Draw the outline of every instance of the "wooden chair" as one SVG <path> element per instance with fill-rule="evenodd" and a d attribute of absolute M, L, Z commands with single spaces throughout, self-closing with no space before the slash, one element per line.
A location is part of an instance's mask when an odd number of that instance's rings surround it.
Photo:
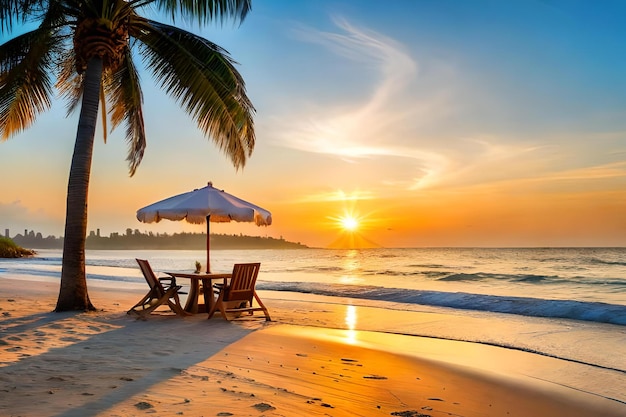
<path fill-rule="evenodd" d="M 208 313 L 209 320 L 218 309 L 221 313 L 223 318 L 228 320 L 227 313 L 241 313 L 248 312 L 251 316 L 254 311 L 263 311 L 266 321 L 271 321 L 269 313 L 256 292 L 255 287 L 260 267 L 260 263 L 247 263 L 243 264 L 235 264 L 230 279 L 224 277 L 224 282 L 215 286 L 214 289 L 218 294 L 217 299 Z M 253 307 L 253 297 L 257 301 L 258 307 Z"/>
<path fill-rule="evenodd" d="M 163 305 L 167 305 L 175 313 L 180 316 L 191 315 L 185 312 L 180 303 L 179 297 L 181 286 L 177 285 L 175 279 L 171 278 L 157 278 L 148 261 L 141 259 L 136 259 L 144 277 L 150 287 L 150 291 L 134 306 L 126 314 L 136 314 L 141 318 L 145 319 L 150 314 L 159 307 Z M 168 285 L 164 287 L 163 282 L 170 280 Z"/>

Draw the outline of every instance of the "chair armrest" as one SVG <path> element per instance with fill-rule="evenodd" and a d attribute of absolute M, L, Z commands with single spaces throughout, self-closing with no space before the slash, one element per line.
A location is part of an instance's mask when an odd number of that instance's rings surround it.
<path fill-rule="evenodd" d="M 170 289 L 171 288 L 176 287 L 177 289 L 177 293 L 180 294 L 186 294 L 188 293 L 179 290 L 183 288 L 182 285 L 177 285 L 176 282 L 176 278 L 174 277 L 161 277 L 163 278 L 158 278 L 160 282 L 167 281 L 170 283 L 163 287 L 166 291 Z"/>
<path fill-rule="evenodd" d="M 157 279 L 161 282 L 165 282 L 163 281 L 169 282 L 168 286 L 175 286 L 176 284 L 176 277 L 173 275 L 167 274 L 171 276 L 165 277 L 160 277 Z"/>
<path fill-rule="evenodd" d="M 228 277 L 224 277 L 223 280 L 223 282 L 217 282 L 213 284 L 213 288 L 216 293 L 218 293 L 228 286 Z"/>
<path fill-rule="evenodd" d="M 182 286 L 178 285 L 177 286 L 176 277 L 173 276 L 169 277 L 161 277 L 157 279 L 162 283 L 166 282 L 165 288 L 166 290 L 173 287 L 177 287 L 182 288 Z M 178 291 L 177 290 L 178 294 L 187 294 L 186 292 Z"/>

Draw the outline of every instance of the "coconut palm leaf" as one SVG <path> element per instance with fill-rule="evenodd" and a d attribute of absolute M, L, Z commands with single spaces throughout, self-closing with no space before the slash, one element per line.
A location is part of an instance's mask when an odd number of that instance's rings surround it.
<path fill-rule="evenodd" d="M 0 30 L 4 31 L 12 28 L 14 23 L 23 23 L 36 7 L 39 9 L 44 2 L 40 0 L 0 0 Z"/>
<path fill-rule="evenodd" d="M 255 144 L 252 115 L 255 110 L 245 94 L 245 83 L 234 67 L 234 62 L 224 49 L 198 36 L 178 28 L 156 22 L 149 21 L 136 36 L 142 43 L 142 51 L 151 71 L 164 90 L 175 99 L 196 121 L 200 129 L 214 140 L 220 149 L 230 156 L 233 163 L 237 168 L 243 167 Z"/>
<path fill-rule="evenodd" d="M 233 18 L 243 20 L 251 9 L 251 0 L 220 0 L 210 1 L 188 0 L 156 0 L 158 10 L 168 13 L 173 22 L 178 14 L 185 20 L 190 20 L 195 19 L 200 23 L 207 23 L 217 19 L 223 21 L 227 18 Z M 154 1 L 148 0 L 140 0 L 139 3 L 151 3 Z"/>
<path fill-rule="evenodd" d="M 60 60 L 59 67 L 59 72 L 57 78 L 56 88 L 67 103 L 67 114 L 70 114 L 79 106 L 82 95 L 83 83 L 83 75 L 76 72 L 76 64 L 75 55 L 69 51 L 66 51 Z"/>
<path fill-rule="evenodd" d="M 54 46 L 59 42 L 58 38 L 45 29 L 40 28 L 12 39 L 0 46 L 0 138 L 3 140 L 29 127 L 35 120 L 37 115 L 49 109 L 53 92 L 51 77 L 51 71 L 54 66 L 53 58 L 57 51 Z"/>
<path fill-rule="evenodd" d="M 132 55 L 128 49 L 124 60 L 117 71 L 106 78 L 105 87 L 106 94 L 111 104 L 110 115 L 113 129 L 123 122 L 126 122 L 126 138 L 129 147 L 127 159 L 129 163 L 130 175 L 133 176 L 137 168 L 142 159 L 146 144 L 146 139 L 142 107 L 143 96 L 136 67 L 133 62 Z"/>

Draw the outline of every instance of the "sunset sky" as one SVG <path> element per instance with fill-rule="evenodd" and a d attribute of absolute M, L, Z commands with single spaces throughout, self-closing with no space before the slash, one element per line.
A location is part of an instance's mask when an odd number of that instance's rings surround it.
<path fill-rule="evenodd" d="M 245 168 L 237 172 L 212 142 L 204 138 L 191 119 L 166 94 L 158 90 L 149 72 L 142 72 L 148 144 L 142 164 L 132 179 L 128 174 L 123 126 L 112 133 L 104 145 L 100 129 L 96 141 L 89 199 L 89 230 L 100 229 L 103 236 L 129 228 L 157 232 L 203 231 L 205 227 L 167 221 L 146 225 L 136 220 L 136 210 L 160 199 L 205 186 L 207 182 L 271 211 L 274 223 L 267 228 L 235 223 L 212 225 L 212 232 L 279 237 L 317 247 L 338 247 L 348 242 L 387 247 L 478 246 L 626 246 L 626 1 L 561 1 L 301 0 L 289 2 L 257 1 L 241 27 L 229 23 L 199 30 L 194 26 L 186 27 L 229 50 L 246 82 L 248 93 L 257 110 L 255 119 L 257 146 Z M 0 144 L 0 233 L 9 228 L 12 236 L 27 229 L 58 236 L 64 231 L 66 188 L 78 114 L 66 117 L 65 102 L 59 101 L 28 130 Z"/>

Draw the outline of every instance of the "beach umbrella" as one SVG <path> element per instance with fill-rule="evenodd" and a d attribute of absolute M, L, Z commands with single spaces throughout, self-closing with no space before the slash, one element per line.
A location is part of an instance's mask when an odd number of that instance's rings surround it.
<path fill-rule="evenodd" d="M 164 219 L 175 221 L 185 220 L 190 223 L 197 224 L 206 223 L 207 273 L 210 273 L 210 222 L 253 222 L 259 226 L 272 224 L 271 212 L 216 188 L 215 189 L 210 181 L 206 187 L 170 197 L 147 206 L 138 210 L 136 216 L 139 221 L 147 223 L 158 222 Z"/>

